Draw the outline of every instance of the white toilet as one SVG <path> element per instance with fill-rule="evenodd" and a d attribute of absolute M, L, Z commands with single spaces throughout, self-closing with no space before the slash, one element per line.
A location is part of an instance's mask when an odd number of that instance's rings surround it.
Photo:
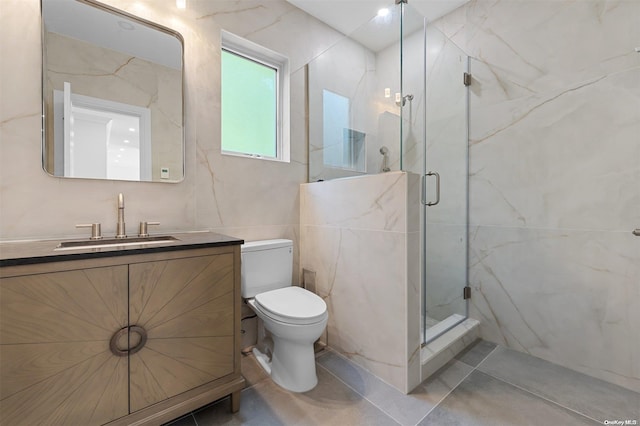
<path fill-rule="evenodd" d="M 328 318 L 327 307 L 322 298 L 300 287 L 292 286 L 291 277 L 293 258 L 293 242 L 288 240 L 279 239 L 249 242 L 242 245 L 241 252 L 241 280 L 242 296 L 248 303 L 262 322 L 267 333 L 258 332 L 258 346 L 253 350 L 258 361 L 276 383 L 285 389 L 295 392 L 304 392 L 313 389 L 317 383 L 314 349 L 314 342 L 319 338 L 326 326 Z"/>

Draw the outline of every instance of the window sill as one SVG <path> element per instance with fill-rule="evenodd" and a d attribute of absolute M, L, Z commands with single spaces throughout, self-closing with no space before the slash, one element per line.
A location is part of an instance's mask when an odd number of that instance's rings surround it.
<path fill-rule="evenodd" d="M 222 151 L 221 154 L 223 155 L 236 157 L 249 159 L 262 160 L 285 163 L 290 163 L 290 161 L 287 157 L 286 159 L 273 157 L 268 157 L 252 154 L 246 154 L 228 151 Z"/>

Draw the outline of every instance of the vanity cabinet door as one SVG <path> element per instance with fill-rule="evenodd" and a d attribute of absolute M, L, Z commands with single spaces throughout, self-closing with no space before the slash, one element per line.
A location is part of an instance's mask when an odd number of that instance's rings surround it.
<path fill-rule="evenodd" d="M 142 349 L 129 355 L 130 369 L 130 407 L 132 413 L 143 408 L 234 372 L 234 258 L 232 253 L 129 264 L 129 277 L 130 325 L 140 327 L 146 331 L 147 340 Z"/>
<path fill-rule="evenodd" d="M 128 267 L 124 265 L 19 276 L 0 279 L 0 423 L 8 425 L 97 425 L 128 414 L 128 366 L 126 357 L 114 357 L 110 350 L 109 343 L 113 333 L 127 325 L 127 303 Z"/>

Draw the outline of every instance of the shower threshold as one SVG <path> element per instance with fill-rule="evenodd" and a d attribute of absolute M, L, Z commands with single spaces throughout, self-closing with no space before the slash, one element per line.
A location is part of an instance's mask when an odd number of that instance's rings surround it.
<path fill-rule="evenodd" d="M 440 330 L 433 331 L 433 336 L 439 336 L 425 345 L 421 350 L 421 381 L 425 380 L 452 359 L 460 352 L 476 340 L 479 336 L 479 321 L 469 318 L 465 319 L 462 315 L 453 315 L 427 330 L 427 334 L 436 327 L 441 328 Z M 458 321 L 459 323 L 448 330 L 446 329 Z"/>
<path fill-rule="evenodd" d="M 434 325 L 428 328 L 425 333 L 425 342 L 429 342 L 433 340 L 440 335 L 445 333 L 447 330 L 464 321 L 465 317 L 462 315 L 457 314 L 453 314 L 443 320 L 438 322 Z"/>

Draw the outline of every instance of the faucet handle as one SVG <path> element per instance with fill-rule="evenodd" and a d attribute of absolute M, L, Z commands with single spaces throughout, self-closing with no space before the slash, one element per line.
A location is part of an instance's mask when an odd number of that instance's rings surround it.
<path fill-rule="evenodd" d="M 93 240 L 98 240 L 103 238 L 101 234 L 101 224 L 99 223 L 94 223 L 92 224 L 78 224 L 77 223 L 76 228 L 88 228 L 90 227 L 92 231 L 90 239 Z"/>
<path fill-rule="evenodd" d="M 149 236 L 147 227 L 150 225 L 160 225 L 160 222 L 151 222 L 141 221 L 139 226 L 139 230 L 138 237 L 144 238 Z"/>

